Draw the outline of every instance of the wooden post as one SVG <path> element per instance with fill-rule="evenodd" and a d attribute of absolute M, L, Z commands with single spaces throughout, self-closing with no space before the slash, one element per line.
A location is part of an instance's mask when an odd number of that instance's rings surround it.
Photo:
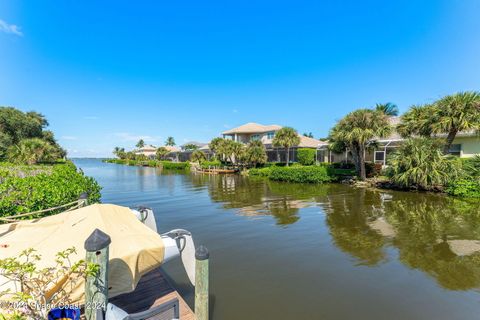
<path fill-rule="evenodd" d="M 209 253 L 206 247 L 202 245 L 197 248 L 195 253 L 196 261 L 195 286 L 195 314 L 197 320 L 209 320 Z"/>
<path fill-rule="evenodd" d="M 80 194 L 78 201 L 78 206 L 81 207 L 79 208 L 84 207 L 88 205 L 88 193 L 84 192 L 85 193 Z"/>
<path fill-rule="evenodd" d="M 109 251 L 109 245 L 111 242 L 111 238 L 99 229 L 95 229 L 92 233 L 86 240 L 84 244 L 86 251 L 86 263 L 93 263 L 99 265 L 99 271 L 96 276 L 88 276 L 85 285 L 85 314 L 86 320 L 97 320 L 98 310 L 100 309 L 105 313 L 108 300 L 108 273 Z"/>

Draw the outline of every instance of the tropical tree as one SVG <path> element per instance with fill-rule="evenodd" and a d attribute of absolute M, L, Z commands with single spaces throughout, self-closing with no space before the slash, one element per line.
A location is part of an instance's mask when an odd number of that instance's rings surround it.
<path fill-rule="evenodd" d="M 117 148 L 116 146 L 112 152 L 114 155 L 118 157 L 119 151 L 120 153 L 121 148 L 117 146 Z"/>
<path fill-rule="evenodd" d="M 255 140 L 249 143 L 246 148 L 244 155 L 245 161 L 248 165 L 252 166 L 257 167 L 258 164 L 263 164 L 267 162 L 267 157 L 265 148 L 261 141 Z"/>
<path fill-rule="evenodd" d="M 375 110 L 382 112 L 386 115 L 389 116 L 398 116 L 399 112 L 398 106 L 396 104 L 389 102 L 385 103 L 377 103 L 375 107 Z"/>
<path fill-rule="evenodd" d="M 209 144 L 209 149 L 215 154 L 213 155 L 217 155 L 220 148 L 225 139 L 218 137 L 213 139 L 212 139 Z"/>
<path fill-rule="evenodd" d="M 358 177 L 362 180 L 366 180 L 365 159 L 366 144 L 375 138 L 384 137 L 391 132 L 391 127 L 389 123 L 388 116 L 384 113 L 380 111 L 369 109 L 360 109 L 350 113 L 338 122 L 330 131 L 330 139 L 334 145 L 343 145 L 347 147 L 352 154 Z"/>
<path fill-rule="evenodd" d="M 23 139 L 17 144 L 9 147 L 7 151 L 7 157 L 9 161 L 15 163 L 19 163 L 31 165 L 41 162 L 53 162 L 61 157 L 61 150 L 58 148 L 39 138 L 32 138 L 28 139 Z"/>
<path fill-rule="evenodd" d="M 410 137 L 414 135 L 418 136 L 429 137 L 433 134 L 432 125 L 434 121 L 434 115 L 436 111 L 436 106 L 433 104 L 426 104 L 422 105 L 415 105 L 411 107 L 408 111 L 401 116 L 401 120 L 396 129 L 399 134 L 406 138 Z"/>
<path fill-rule="evenodd" d="M 415 187 L 420 189 L 427 190 L 446 185 L 449 181 L 454 179 L 459 172 L 457 162 L 450 159 L 444 156 L 441 151 L 441 144 L 438 140 L 424 137 L 410 138 L 406 140 L 392 156 L 389 162 L 390 166 L 390 170 L 389 174 L 393 181 L 398 184 L 405 187 Z"/>
<path fill-rule="evenodd" d="M 197 150 L 200 148 L 197 145 L 193 144 L 187 144 L 183 146 L 183 149 L 188 151 L 192 151 Z"/>
<path fill-rule="evenodd" d="M 290 127 L 284 127 L 277 131 L 277 132 L 274 137 L 272 142 L 273 146 L 277 147 L 281 147 L 285 148 L 286 152 L 286 166 L 290 165 L 289 164 L 290 159 L 289 155 L 289 151 L 291 147 L 299 144 L 300 142 L 300 138 L 296 130 Z"/>
<path fill-rule="evenodd" d="M 172 136 L 168 136 L 165 142 L 166 147 L 167 146 L 175 146 L 176 144 L 174 138 Z"/>
<path fill-rule="evenodd" d="M 156 158 L 157 160 L 161 160 L 165 158 L 165 157 L 169 152 L 170 151 L 166 148 L 164 147 L 158 147 L 156 151 Z"/>
<path fill-rule="evenodd" d="M 207 158 L 204 152 L 197 150 L 196 150 L 192 152 L 191 159 L 192 162 L 198 162 L 200 163 L 206 160 Z"/>
<path fill-rule="evenodd" d="M 307 132 L 303 133 L 303 136 L 311 138 L 315 138 L 314 137 L 312 132 L 306 133 Z"/>
<path fill-rule="evenodd" d="M 144 147 L 145 145 L 144 141 L 145 140 L 141 139 L 137 142 L 136 146 L 138 149 L 139 147 L 139 149 Z"/>
<path fill-rule="evenodd" d="M 475 91 L 468 91 L 466 92 L 461 92 L 446 96 L 437 101 L 432 104 L 421 106 L 415 106 L 402 116 L 401 123 L 398 127 L 398 131 L 404 136 L 413 135 L 429 136 L 439 134 L 447 134 L 443 148 L 443 154 L 448 154 L 451 146 L 458 132 L 463 131 L 480 131 L 480 93 Z"/>
<path fill-rule="evenodd" d="M 447 96 L 437 101 L 436 105 L 437 105 L 435 117 L 435 121 L 432 125 L 433 132 L 438 133 L 447 133 L 445 144 L 443 148 L 443 153 L 447 155 L 458 132 L 471 130 L 480 131 L 480 92 L 471 91 L 469 92 L 461 92 Z"/>

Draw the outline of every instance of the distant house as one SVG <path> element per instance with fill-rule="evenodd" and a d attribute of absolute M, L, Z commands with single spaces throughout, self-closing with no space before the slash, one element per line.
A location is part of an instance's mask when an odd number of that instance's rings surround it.
<path fill-rule="evenodd" d="M 283 126 L 272 124 L 274 125 L 264 125 L 256 123 L 248 123 L 222 132 L 222 136 L 226 139 L 230 139 L 234 141 L 246 144 L 252 141 L 258 140 L 262 142 L 266 149 L 268 158 L 268 161 L 277 162 L 286 162 L 286 150 L 273 146 L 273 139 L 275 135 Z M 297 145 L 292 147 L 290 151 L 290 160 L 296 162 L 297 148 L 308 148 L 317 149 L 328 144 L 327 143 L 313 138 L 306 137 L 302 135 L 298 135 L 300 139 L 300 143 Z"/>
<path fill-rule="evenodd" d="M 190 146 L 194 146 L 198 149 L 200 149 L 206 146 L 208 146 L 208 143 L 204 143 L 195 141 L 189 141 L 180 146 L 182 152 L 183 151 L 190 151 L 192 150 L 188 150 L 189 145 Z"/>
<path fill-rule="evenodd" d="M 149 158 L 153 158 L 155 157 L 157 148 L 151 145 L 147 145 L 135 150 L 135 154 L 138 155 L 143 155 Z"/>
<path fill-rule="evenodd" d="M 150 145 L 145 145 L 145 146 L 136 150 L 135 149 L 135 154 L 138 155 L 143 155 L 147 157 L 147 158 L 154 159 L 156 156 L 157 147 Z M 175 155 L 174 154 L 180 151 L 180 148 L 179 148 L 175 146 L 161 146 L 169 151 L 169 153 L 166 158 L 175 159 Z"/>

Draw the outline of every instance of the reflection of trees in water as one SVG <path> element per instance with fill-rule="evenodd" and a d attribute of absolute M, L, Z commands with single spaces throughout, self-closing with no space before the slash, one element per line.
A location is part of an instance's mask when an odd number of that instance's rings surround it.
<path fill-rule="evenodd" d="M 447 241 L 454 239 L 480 239 L 480 210 L 477 202 L 469 202 L 443 196 L 422 193 L 396 192 L 387 192 L 355 188 L 339 185 L 306 185 L 274 182 L 237 176 L 217 176 L 197 175 L 192 177 L 192 184 L 202 188 L 206 186 L 213 201 L 221 203 L 225 209 L 236 208 L 240 214 L 249 216 L 272 215 L 276 220 L 278 225 L 289 225 L 299 220 L 299 209 L 318 204 L 327 213 L 326 221 L 334 243 L 338 248 L 354 257 L 362 265 L 373 266 L 383 262 L 388 258 L 384 247 L 391 245 L 399 250 L 399 260 L 407 266 L 427 273 L 445 288 L 453 290 L 466 290 L 480 287 L 480 253 L 467 256 L 457 256 L 451 249 Z M 394 231 L 388 237 L 375 230 L 373 222 L 380 220 Z"/>
<path fill-rule="evenodd" d="M 435 195 L 394 192 L 385 198 L 386 193 L 369 190 L 355 190 L 350 193 L 339 195 L 333 194 L 327 197 L 329 201 L 325 208 L 328 213 L 327 221 L 334 243 L 342 250 L 357 258 L 361 264 L 376 265 L 385 259 L 384 246 L 389 243 L 399 250 L 399 260 L 407 266 L 424 271 L 437 280 L 440 285 L 446 288 L 454 290 L 465 290 L 480 287 L 480 253 L 467 256 L 458 256 L 451 250 L 447 240 L 452 239 L 480 239 L 479 214 L 478 204 L 470 203 L 456 199 Z M 385 237 L 370 227 L 370 222 L 382 216 L 395 230 L 393 239 Z"/>
<path fill-rule="evenodd" d="M 480 239 L 479 217 L 480 213 L 477 205 L 467 202 L 452 198 L 433 195 L 426 195 L 413 197 L 399 194 L 394 200 L 385 204 L 385 214 L 397 231 L 397 235 L 394 240 L 394 244 L 399 250 L 399 260 L 412 268 L 420 269 L 436 279 L 440 285 L 448 289 L 457 290 L 465 290 L 478 287 L 480 283 L 480 253 L 467 256 L 457 256 L 451 249 L 447 241 L 451 239 Z"/>
<path fill-rule="evenodd" d="M 276 220 L 278 225 L 288 225 L 294 223 L 299 220 L 299 209 L 307 207 L 312 205 L 316 198 L 326 195 L 328 187 L 324 185 L 307 185 L 283 183 L 266 181 L 262 179 L 251 179 L 236 175 L 194 175 L 191 180 L 194 185 L 207 184 L 211 199 L 216 202 L 222 203 L 223 207 L 227 209 L 238 209 L 239 214 L 247 216 L 272 215 Z"/>
<path fill-rule="evenodd" d="M 328 213 L 326 217 L 326 222 L 335 245 L 344 251 L 356 258 L 361 265 L 375 265 L 387 259 L 383 248 L 386 240 L 379 234 L 369 227 L 367 218 L 376 214 L 376 208 L 380 206 L 380 197 L 374 193 L 364 189 L 355 189 L 353 192 L 328 195 L 328 201 L 324 206 L 324 210 Z"/>

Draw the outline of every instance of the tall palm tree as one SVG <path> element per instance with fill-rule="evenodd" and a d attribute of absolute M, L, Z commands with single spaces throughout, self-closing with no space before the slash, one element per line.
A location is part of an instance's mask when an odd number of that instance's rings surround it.
<path fill-rule="evenodd" d="M 380 111 L 368 109 L 360 109 L 350 113 L 338 122 L 331 130 L 330 135 L 330 139 L 334 144 L 347 146 L 351 151 L 354 161 L 358 177 L 362 180 L 366 180 L 365 159 L 366 144 L 374 138 L 385 137 L 391 132 L 391 127 L 386 114 Z"/>
<path fill-rule="evenodd" d="M 289 151 L 291 147 L 299 144 L 300 142 L 300 138 L 296 130 L 290 127 L 284 127 L 277 131 L 277 132 L 274 137 L 272 142 L 273 146 L 278 147 L 282 147 L 286 149 L 286 166 L 289 166 L 290 157 L 289 156 Z"/>
<path fill-rule="evenodd" d="M 172 136 L 168 136 L 165 142 L 166 147 L 167 146 L 175 146 L 176 144 L 174 138 Z"/>
<path fill-rule="evenodd" d="M 443 153 L 447 154 L 458 132 L 471 130 L 480 131 L 480 92 L 469 91 L 467 92 L 461 92 L 447 96 L 437 101 L 436 116 L 435 122 L 432 125 L 432 129 L 434 133 L 447 133 L 445 144 L 443 148 Z"/>
<path fill-rule="evenodd" d="M 385 103 L 377 103 L 375 107 L 375 110 L 382 112 L 386 115 L 389 116 L 398 116 L 399 112 L 398 106 L 396 104 L 389 102 Z"/>
<path fill-rule="evenodd" d="M 142 139 L 141 139 L 137 142 L 136 146 L 137 148 L 141 148 L 145 146 L 144 140 Z"/>
<path fill-rule="evenodd" d="M 245 151 L 245 156 L 247 164 L 251 165 L 255 167 L 259 164 L 263 164 L 263 163 L 267 162 L 267 157 L 265 147 L 262 142 L 258 140 L 254 140 L 249 143 Z"/>
<path fill-rule="evenodd" d="M 119 153 L 120 153 L 121 149 L 120 147 L 115 147 L 112 153 L 116 156 L 118 157 Z"/>

